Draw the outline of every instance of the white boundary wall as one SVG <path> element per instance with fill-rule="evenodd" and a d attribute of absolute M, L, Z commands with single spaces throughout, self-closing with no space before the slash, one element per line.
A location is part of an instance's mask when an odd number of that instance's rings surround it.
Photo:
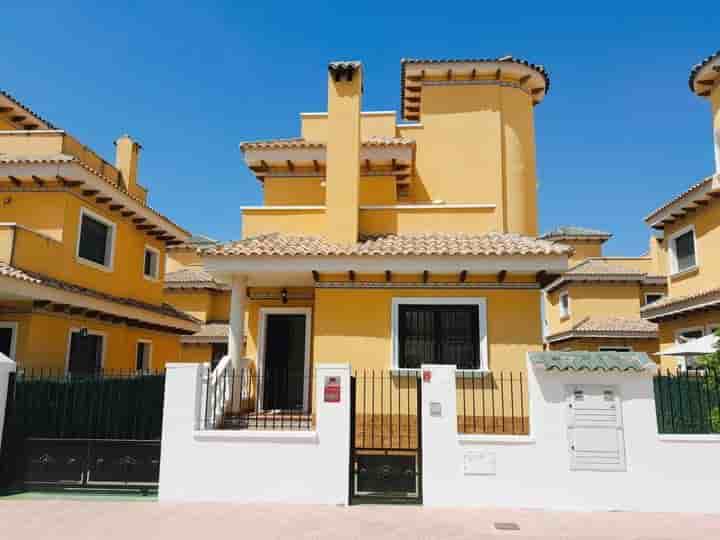
<path fill-rule="evenodd" d="M 199 430 L 203 400 L 203 381 L 207 368 L 203 364 L 167 364 L 167 372 L 163 423 L 159 497 L 160 501 L 196 501 L 279 502 L 311 504 L 346 504 L 348 495 L 350 411 L 350 365 L 322 364 L 315 369 L 313 394 L 316 404 L 316 431 Z M 337 403 L 323 403 L 323 389 L 325 377 L 341 377 L 341 401 Z"/>
<path fill-rule="evenodd" d="M 9 383 L 10 374 L 16 372 L 16 363 L 0 352 L 0 448 L 2 448 L 2 437 L 3 433 L 7 399 L 8 395 Z"/>
<path fill-rule="evenodd" d="M 423 485 L 424 504 L 430 506 L 488 506 L 549 509 L 720 512 L 720 501 L 717 496 L 720 483 L 720 468 L 717 464 L 720 453 L 720 435 L 659 436 L 657 431 L 652 377 L 655 372 L 559 372 L 528 368 L 528 385 L 530 396 L 531 436 L 457 435 L 456 419 L 455 368 L 446 366 L 422 366 L 432 372 L 431 381 L 423 383 L 422 403 Z M 626 471 L 571 471 L 567 421 L 566 384 L 598 384 L 615 386 L 620 398 L 624 428 Z M 485 474 L 465 475 L 464 460 L 467 453 L 474 454 L 486 463 Z M 441 416 L 430 416 L 430 402 L 441 403 Z"/>

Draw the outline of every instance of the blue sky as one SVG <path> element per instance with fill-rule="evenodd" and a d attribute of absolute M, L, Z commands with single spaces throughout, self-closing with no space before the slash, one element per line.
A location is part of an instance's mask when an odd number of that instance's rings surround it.
<path fill-rule="evenodd" d="M 576 9 L 582 3 L 432 2 L 264 2 L 135 3 L 99 9 L 96 3 L 24 3 L 33 8 L 3 5 L 3 29 L 0 33 L 0 86 L 107 158 L 114 161 L 113 140 L 126 131 L 142 142 L 141 181 L 151 189 L 151 204 L 188 229 L 224 240 L 239 237 L 239 205 L 260 203 L 260 186 L 242 163 L 237 143 L 248 139 L 296 136 L 299 132 L 299 112 L 326 110 L 326 62 L 335 59 L 361 59 L 365 66 L 365 110 L 399 109 L 399 69 L 401 57 L 452 58 L 516 55 L 547 66 L 553 83 L 548 97 L 536 110 L 541 230 L 561 224 L 574 224 L 609 230 L 616 235 L 607 245 L 609 255 L 640 254 L 646 249 L 648 232 L 641 218 L 670 197 L 710 173 L 714 169 L 709 105 L 689 92 L 687 82 L 690 66 L 720 48 L 717 6 L 710 2 L 692 2 L 691 16 L 664 12 L 661 3 L 602 2 L 603 12 Z"/>

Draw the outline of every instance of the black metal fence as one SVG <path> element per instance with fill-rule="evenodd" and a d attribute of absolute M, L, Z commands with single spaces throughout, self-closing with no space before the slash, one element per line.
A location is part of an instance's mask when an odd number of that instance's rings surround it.
<path fill-rule="evenodd" d="M 398 373 L 387 371 L 363 370 L 354 373 L 355 396 L 353 421 L 355 449 L 404 449 L 415 450 L 419 447 L 418 420 L 421 408 L 418 401 L 420 394 L 420 381 L 416 372 Z"/>
<path fill-rule="evenodd" d="M 528 392 L 526 376 L 523 372 L 515 373 L 502 371 L 490 373 L 461 372 L 456 375 L 458 433 L 470 434 L 501 434 L 528 435 L 530 430 L 528 399 Z"/>
<path fill-rule="evenodd" d="M 165 376 L 164 372 L 106 371 L 81 376 L 46 370 L 25 370 L 16 374 L 11 419 L 15 433 L 24 437 L 119 439 L 160 439 L 161 435 Z"/>
<path fill-rule="evenodd" d="M 216 378 L 211 372 L 205 380 L 204 429 L 298 430 L 311 430 L 314 426 L 314 416 L 312 412 L 312 376 L 304 373 L 294 373 L 288 370 L 266 371 L 259 375 L 250 369 L 235 370 L 228 368 Z"/>
<path fill-rule="evenodd" d="M 657 420 L 658 432 L 662 434 L 699 434 L 720 433 L 720 373 L 713 369 L 689 369 L 681 371 L 661 373 L 654 377 L 654 390 Z"/>

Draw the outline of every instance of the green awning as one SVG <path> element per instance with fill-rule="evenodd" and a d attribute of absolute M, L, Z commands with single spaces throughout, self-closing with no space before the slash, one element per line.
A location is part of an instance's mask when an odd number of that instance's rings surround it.
<path fill-rule="evenodd" d="M 646 353 L 638 352 L 580 351 L 547 351 L 543 352 L 532 352 L 528 355 L 533 366 L 542 367 L 547 370 L 576 371 L 642 371 L 655 364 Z"/>

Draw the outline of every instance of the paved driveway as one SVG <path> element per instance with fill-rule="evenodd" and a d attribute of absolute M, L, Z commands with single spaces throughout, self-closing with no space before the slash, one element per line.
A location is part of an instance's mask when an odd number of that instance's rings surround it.
<path fill-rule="evenodd" d="M 609 513 L 585 513 L 490 509 L 437 509 L 397 506 L 320 507 L 316 506 L 204 504 L 172 504 L 126 500 L 69 500 L 65 498 L 25 500 L 0 498 L 0 537 L 15 540 L 85 540 L 185 540 L 289 538 L 324 538 L 333 539 L 356 538 L 464 538 L 483 539 L 487 538 L 604 539 L 674 539 L 683 540 L 720 538 L 720 515 Z M 509 522 L 519 525 L 518 531 L 495 530 L 494 522 Z"/>

